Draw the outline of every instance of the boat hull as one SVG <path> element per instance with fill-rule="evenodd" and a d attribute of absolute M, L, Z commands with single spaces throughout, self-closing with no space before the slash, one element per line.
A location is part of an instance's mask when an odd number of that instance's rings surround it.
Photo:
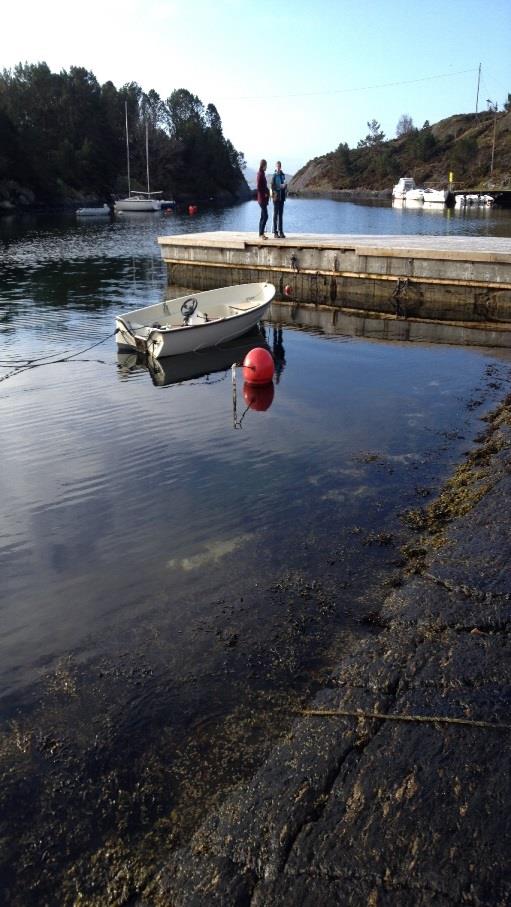
<path fill-rule="evenodd" d="M 418 202 L 422 203 L 424 200 L 424 190 L 415 188 L 406 192 L 404 198 L 407 203 L 414 202 Z"/>
<path fill-rule="evenodd" d="M 116 213 L 123 212 L 156 212 L 161 210 L 161 201 L 155 199 L 137 198 L 127 198 L 116 201 L 114 205 L 114 209 Z"/>
<path fill-rule="evenodd" d="M 169 356 L 180 355 L 214 347 L 222 343 L 242 336 L 253 328 L 265 315 L 275 295 L 275 286 L 261 283 L 222 288 L 168 301 L 118 316 L 116 320 L 116 341 L 119 349 L 135 349 L 148 354 L 156 359 Z M 184 318 L 180 307 L 189 300 L 197 301 L 195 310 L 188 320 Z"/>
<path fill-rule="evenodd" d="M 455 203 L 455 195 L 449 190 L 435 190 L 426 188 L 424 191 L 424 205 L 438 205 L 448 207 L 454 207 Z"/>
<path fill-rule="evenodd" d="M 191 380 L 195 380 L 218 373 L 227 371 L 234 364 L 241 365 L 246 355 L 256 346 L 270 351 L 263 333 L 256 327 L 241 337 L 217 346 L 179 356 L 162 357 L 158 359 L 133 351 L 118 351 L 118 362 L 121 372 L 139 369 L 149 373 L 154 385 L 160 387 L 179 384 Z"/>

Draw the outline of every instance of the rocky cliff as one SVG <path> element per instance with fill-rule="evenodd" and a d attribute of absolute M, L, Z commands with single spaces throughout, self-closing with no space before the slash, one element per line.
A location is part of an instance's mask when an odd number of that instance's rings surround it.
<path fill-rule="evenodd" d="M 322 193 L 340 193 L 355 194 L 380 192 L 389 193 L 394 183 L 402 176 L 413 175 L 418 185 L 446 186 L 452 171 L 455 188 L 479 189 L 506 188 L 511 186 L 511 111 L 494 112 L 487 111 L 479 114 L 454 115 L 431 126 L 427 123 L 420 129 L 413 129 L 398 138 L 374 142 L 352 149 L 341 143 L 336 150 L 311 160 L 293 176 L 289 189 L 291 194 Z"/>

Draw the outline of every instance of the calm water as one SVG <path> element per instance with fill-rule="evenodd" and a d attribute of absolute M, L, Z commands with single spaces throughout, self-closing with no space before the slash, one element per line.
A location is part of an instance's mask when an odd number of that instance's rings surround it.
<path fill-rule="evenodd" d="M 225 787 L 257 763 L 289 713 L 289 703 L 310 694 L 338 657 L 367 629 L 360 618 L 375 608 L 401 565 L 399 546 L 407 535 L 402 512 L 425 503 L 482 429 L 480 418 L 509 390 L 510 358 L 505 352 L 444 346 L 378 343 L 291 324 L 265 324 L 262 338 L 276 354 L 277 372 L 273 393 L 253 400 L 238 375 L 235 412 L 230 364 L 243 358 L 244 343 L 213 357 L 198 357 L 191 376 L 164 363 L 155 375 L 132 357 L 117 355 L 112 335 L 115 312 L 161 300 L 166 280 L 155 238 L 167 232 L 256 228 L 257 205 L 250 203 L 224 211 L 206 211 L 197 217 L 139 216 L 79 224 L 72 218 L 0 219 L 0 421 L 1 491 L 0 534 L 1 615 L 0 658 L 3 777 L 12 761 L 23 760 L 24 787 L 4 778 L 7 816 L 20 849 L 33 854 L 16 873 L 17 844 L 0 866 L 13 903 L 38 903 L 48 890 L 70 898 L 92 873 L 88 855 L 107 838 L 127 837 L 133 850 L 165 815 L 179 813 L 175 834 L 184 834 Z M 510 214 L 486 209 L 478 213 L 407 211 L 326 201 L 288 201 L 285 226 L 289 232 L 510 234 Z M 59 801 L 55 777 L 63 778 L 68 819 L 57 822 L 47 803 Z M 41 847 L 55 856 L 47 877 L 37 874 Z M 15 825 L 25 806 L 35 840 L 26 843 L 26 824 Z M 112 776 L 127 800 L 104 797 Z M 83 790 L 94 804 L 83 816 Z M 37 741 L 54 740 L 43 753 Z M 71 866 L 75 881 L 62 881 Z"/>

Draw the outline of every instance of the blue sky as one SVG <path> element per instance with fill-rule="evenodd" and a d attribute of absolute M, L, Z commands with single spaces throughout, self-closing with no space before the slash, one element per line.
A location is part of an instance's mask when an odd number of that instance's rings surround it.
<path fill-rule="evenodd" d="M 187 88 L 205 103 L 214 102 L 222 119 L 225 134 L 253 167 L 263 155 L 272 167 L 278 157 L 288 172 L 294 172 L 310 159 L 335 149 L 341 141 L 353 147 L 367 132 L 367 121 L 377 119 L 388 138 L 393 138 L 400 115 L 409 114 L 417 127 L 455 113 L 475 111 L 479 63 L 482 67 L 478 110 L 487 109 L 486 98 L 502 105 L 511 89 L 511 0 L 407 0 L 300 0 L 279 2 L 240 0 L 91 0 L 84 4 L 70 4 L 68 0 L 26 0 L 3 10 L 0 37 L 0 65 L 7 70 L 19 62 L 46 62 L 54 72 L 77 64 L 91 70 L 101 83 L 110 80 L 118 87 L 135 80 L 146 91 L 153 88 L 165 99 L 175 88 Z"/>

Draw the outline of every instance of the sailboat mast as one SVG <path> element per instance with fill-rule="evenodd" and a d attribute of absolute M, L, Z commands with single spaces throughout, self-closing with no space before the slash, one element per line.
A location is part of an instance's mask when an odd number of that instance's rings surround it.
<path fill-rule="evenodd" d="M 147 184 L 147 192 L 149 198 L 150 196 L 150 189 L 149 170 L 149 166 L 148 143 L 148 122 L 146 119 L 146 162 Z"/>
<path fill-rule="evenodd" d="M 128 197 L 132 196 L 131 195 L 130 174 L 130 163 L 129 146 L 128 125 L 127 102 L 125 100 L 125 126 L 126 138 L 127 160 L 127 167 L 128 189 Z"/>

